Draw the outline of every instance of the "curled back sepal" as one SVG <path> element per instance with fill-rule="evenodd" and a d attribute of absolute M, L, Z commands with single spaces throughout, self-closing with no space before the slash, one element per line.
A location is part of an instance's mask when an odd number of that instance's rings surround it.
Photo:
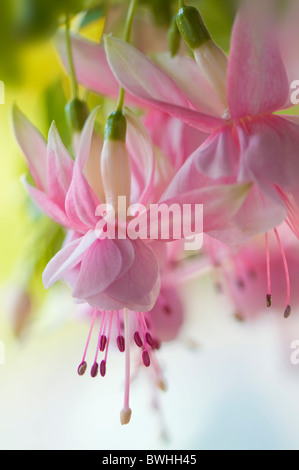
<path fill-rule="evenodd" d="M 209 234 L 215 232 L 225 232 L 233 228 L 233 221 L 236 214 L 240 210 L 248 195 L 252 186 L 252 183 L 239 183 L 237 184 L 231 184 L 211 185 L 206 187 L 183 192 L 177 191 L 170 186 L 168 194 L 166 193 L 155 208 L 150 207 L 148 210 L 140 214 L 137 219 L 129 223 L 128 228 L 128 232 L 134 231 L 138 221 L 139 236 L 143 239 L 156 239 L 162 241 L 169 241 L 181 239 L 204 233 Z"/>

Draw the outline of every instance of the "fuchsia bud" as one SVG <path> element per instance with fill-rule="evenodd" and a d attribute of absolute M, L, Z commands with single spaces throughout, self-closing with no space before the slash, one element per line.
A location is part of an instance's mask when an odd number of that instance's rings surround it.
<path fill-rule="evenodd" d="M 222 50 L 213 40 L 199 12 L 196 8 L 189 6 L 184 6 L 179 11 L 177 15 L 177 24 L 181 34 L 185 41 L 192 51 L 196 61 L 208 81 L 217 94 L 225 108 L 228 108 L 226 96 L 226 82 L 228 63 L 228 59 Z"/>
<path fill-rule="evenodd" d="M 105 195 L 105 203 L 112 205 L 116 214 L 118 206 L 118 196 L 125 196 L 127 201 L 130 201 L 131 189 L 131 177 L 130 162 L 125 140 L 126 136 L 126 120 L 122 112 L 116 111 L 109 116 L 107 122 L 105 130 L 105 137 L 101 160 L 101 170 Z"/>
<path fill-rule="evenodd" d="M 87 106 L 85 102 L 78 99 L 79 98 L 75 98 L 67 104 L 65 108 L 66 117 L 69 125 L 74 132 L 80 131 L 82 130 L 87 119 L 89 115 L 89 111 Z"/>

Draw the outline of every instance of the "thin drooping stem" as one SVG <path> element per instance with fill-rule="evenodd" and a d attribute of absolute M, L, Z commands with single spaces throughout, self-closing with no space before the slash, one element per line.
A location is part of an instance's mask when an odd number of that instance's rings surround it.
<path fill-rule="evenodd" d="M 287 288 L 286 303 L 286 307 L 289 311 L 290 305 L 290 279 L 288 265 L 286 257 L 281 240 L 278 233 L 277 229 L 274 229 L 274 230 L 277 240 L 281 253 L 282 258 L 285 272 L 286 282 Z"/>
<path fill-rule="evenodd" d="M 128 12 L 126 20 L 125 30 L 124 37 L 125 42 L 129 42 L 130 40 L 133 21 L 134 16 L 135 14 L 137 3 L 138 0 L 131 0 L 129 6 Z M 117 106 L 117 111 L 118 111 L 122 112 L 123 106 L 124 105 L 125 91 L 123 87 L 120 87 L 119 92 L 119 96 Z"/>
<path fill-rule="evenodd" d="M 66 39 L 67 53 L 70 70 L 70 74 L 72 85 L 72 97 L 77 99 L 78 95 L 78 86 L 73 58 L 72 51 L 70 33 L 70 19 L 69 15 L 66 15 L 66 23 L 65 21 L 66 29 Z"/>

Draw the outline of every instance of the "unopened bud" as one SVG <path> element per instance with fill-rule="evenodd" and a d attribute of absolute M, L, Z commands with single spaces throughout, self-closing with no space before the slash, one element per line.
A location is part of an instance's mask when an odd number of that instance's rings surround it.
<path fill-rule="evenodd" d="M 183 6 L 178 12 L 176 18 L 177 25 L 180 32 L 183 38 L 192 51 L 193 50 L 199 47 L 203 44 L 211 39 L 211 36 L 199 12 L 195 7 L 189 6 Z"/>
<path fill-rule="evenodd" d="M 226 119 L 230 118 L 229 112 L 225 111 L 228 109 L 226 94 L 226 85 L 228 62 L 227 57 L 223 51 L 213 40 L 203 20 L 199 11 L 193 7 L 187 6 L 181 8 L 177 15 L 177 24 L 181 34 L 185 41 L 192 51 L 195 59 L 205 77 L 218 96 L 224 107 L 224 115 Z"/>
<path fill-rule="evenodd" d="M 115 111 L 108 117 L 105 129 L 105 140 L 125 141 L 126 135 L 126 119 L 124 115 L 119 111 Z"/>
<path fill-rule="evenodd" d="M 101 171 L 106 204 L 112 205 L 116 214 L 118 210 L 118 197 L 125 197 L 126 201 L 130 202 L 131 188 L 131 177 L 130 160 L 125 141 L 126 133 L 126 118 L 118 111 L 108 117 L 105 132 L 105 139 L 101 159 Z"/>
<path fill-rule="evenodd" d="M 75 98 L 67 104 L 65 108 L 66 117 L 69 125 L 74 132 L 82 130 L 87 119 L 89 115 L 89 111 L 86 103 L 76 98 Z"/>

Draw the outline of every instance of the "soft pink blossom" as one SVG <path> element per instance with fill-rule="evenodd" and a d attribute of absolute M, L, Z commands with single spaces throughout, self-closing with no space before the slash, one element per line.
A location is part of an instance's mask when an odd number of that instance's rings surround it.
<path fill-rule="evenodd" d="M 212 178 L 215 183 L 252 182 L 253 186 L 244 204 L 234 220 L 234 226 L 226 233 L 217 234 L 222 240 L 232 243 L 244 241 L 258 233 L 264 233 L 276 227 L 286 218 L 296 233 L 298 221 L 294 208 L 298 190 L 299 161 L 298 157 L 299 139 L 299 128 L 295 117 L 275 114 L 287 106 L 290 94 L 289 81 L 273 26 L 271 12 L 262 4 L 257 11 L 249 2 L 245 2 L 238 14 L 233 28 L 227 76 L 222 76 L 226 97 L 217 95 L 194 61 L 186 56 L 160 61 L 160 67 L 132 46 L 110 36 L 105 38 L 108 61 L 115 76 L 124 88 L 147 104 L 165 112 L 202 131 L 210 133 L 208 138 L 190 157 L 175 177 L 177 188 L 172 184 L 173 192 L 202 187 L 206 178 Z"/>

